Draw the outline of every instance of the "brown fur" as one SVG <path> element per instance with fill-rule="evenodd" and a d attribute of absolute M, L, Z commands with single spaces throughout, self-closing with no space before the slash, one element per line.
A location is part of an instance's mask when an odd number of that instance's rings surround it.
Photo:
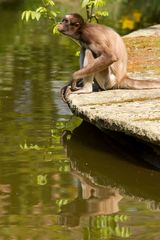
<path fill-rule="evenodd" d="M 119 34 L 112 29 L 103 25 L 95 24 L 85 23 L 83 19 L 80 15 L 76 14 L 71 14 L 65 16 L 64 20 L 59 24 L 59 31 L 66 35 L 78 40 L 82 47 L 81 56 L 81 69 L 73 73 L 72 80 L 70 84 L 72 92 L 76 90 L 77 93 L 84 92 L 90 92 L 93 79 L 97 82 L 101 89 L 105 90 L 114 88 L 135 89 L 160 88 L 160 81 L 152 80 L 137 80 L 129 78 L 127 74 L 127 64 L 128 60 L 126 47 L 122 39 Z M 81 89 L 77 88 L 77 82 L 83 78 L 83 88 Z M 66 88 L 62 89 L 62 94 L 66 95 L 65 94 Z"/>

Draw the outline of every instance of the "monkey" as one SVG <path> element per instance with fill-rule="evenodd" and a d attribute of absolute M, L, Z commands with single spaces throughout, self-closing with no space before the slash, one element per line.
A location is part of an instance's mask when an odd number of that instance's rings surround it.
<path fill-rule="evenodd" d="M 160 88 L 160 80 L 138 80 L 130 78 L 127 74 L 127 70 L 128 58 L 127 50 L 124 42 L 122 38 L 116 31 L 111 28 L 107 26 L 96 23 L 94 24 L 85 22 L 83 18 L 80 14 L 76 13 L 71 13 L 71 14 L 64 16 L 62 20 L 58 26 L 58 31 L 63 34 L 70 37 L 75 40 L 78 41 L 81 47 L 80 54 L 80 69 L 73 73 L 71 82 L 66 86 L 61 89 L 62 100 L 67 101 L 66 96 L 72 92 L 79 93 L 88 93 L 93 92 L 92 85 L 94 81 L 99 85 L 100 90 L 121 89 L 145 89 Z M 80 79 L 83 79 L 83 86 L 78 87 L 78 83 Z"/>

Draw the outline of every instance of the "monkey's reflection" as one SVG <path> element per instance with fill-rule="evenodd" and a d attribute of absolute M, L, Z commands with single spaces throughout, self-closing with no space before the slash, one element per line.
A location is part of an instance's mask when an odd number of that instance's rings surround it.
<path fill-rule="evenodd" d="M 63 206 L 60 213 L 59 224 L 66 225 L 72 227 L 78 226 L 83 220 L 92 216 L 99 215 L 107 215 L 115 213 L 119 211 L 119 202 L 122 198 L 122 197 L 119 193 L 119 191 L 108 186 L 99 186 L 95 184 L 89 179 L 84 176 L 73 171 L 74 176 L 79 179 L 78 194 L 77 198 L 68 204 Z"/>
<path fill-rule="evenodd" d="M 119 144 L 111 138 L 102 133 L 96 128 L 84 122 L 80 126 L 73 131 L 73 133 L 66 131 L 63 133 L 62 140 L 66 153 L 70 159 L 71 163 L 71 171 L 75 178 L 79 181 L 78 190 L 78 195 L 76 199 L 61 208 L 59 223 L 71 226 L 78 226 L 84 218 L 97 215 L 104 215 L 117 213 L 119 210 L 119 203 L 122 198 L 121 192 L 118 191 L 120 185 L 122 184 L 124 189 L 126 188 L 128 193 L 134 194 L 139 197 L 140 193 L 144 197 L 151 199 L 150 195 L 157 198 L 157 191 L 154 192 L 156 188 L 148 188 L 146 192 L 139 189 L 144 189 L 144 184 L 148 185 L 154 180 L 149 173 L 152 169 L 150 165 L 146 164 L 138 159 L 137 156 L 144 158 L 145 156 L 153 158 L 150 150 L 146 152 L 146 148 L 133 143 L 135 142 L 131 140 L 126 142 L 122 137 L 121 144 Z M 155 184 L 158 183 L 157 178 L 159 178 L 158 172 L 155 172 Z M 127 175 L 124 174 L 127 166 Z M 136 175 L 136 182 L 134 181 Z"/>

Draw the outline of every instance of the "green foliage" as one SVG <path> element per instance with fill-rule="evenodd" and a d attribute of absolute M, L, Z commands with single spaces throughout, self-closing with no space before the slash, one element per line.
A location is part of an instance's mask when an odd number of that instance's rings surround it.
<path fill-rule="evenodd" d="M 90 23 L 92 20 L 96 20 L 96 22 L 98 22 L 100 17 L 104 17 L 108 16 L 108 11 L 98 11 L 98 8 L 101 8 L 105 6 L 106 4 L 107 3 L 103 0 L 82 0 L 81 7 L 86 9 L 87 18 Z"/>
<path fill-rule="evenodd" d="M 91 6 L 96 7 L 103 7 L 105 5 L 105 1 L 103 0 L 82 0 L 82 8 L 87 7 L 93 7 Z"/>
<path fill-rule="evenodd" d="M 36 144 L 37 145 L 29 144 L 29 146 L 26 142 L 26 140 L 24 144 L 20 144 L 20 148 L 23 150 L 37 150 L 38 151 L 44 149 L 40 147 Z"/>
<path fill-rule="evenodd" d="M 126 221 L 127 221 L 128 217 L 125 215 L 121 215 L 117 214 L 115 215 L 101 215 L 90 217 L 90 219 L 89 226 L 84 227 L 83 231 L 84 239 L 84 240 L 88 240 L 92 239 L 93 240 L 106 239 L 110 239 L 113 237 L 119 237 L 125 239 L 130 237 L 131 236 L 131 232 L 128 226 L 122 226 L 122 223 Z"/>
<path fill-rule="evenodd" d="M 61 212 L 61 208 L 65 205 L 66 205 L 70 202 L 69 201 L 68 199 L 59 199 L 57 200 L 56 201 L 57 211 L 60 212 Z"/>
<path fill-rule="evenodd" d="M 38 22 L 41 16 L 42 15 L 38 12 L 29 10 L 30 11 L 24 11 L 22 14 L 22 19 L 23 21 L 25 19 L 27 23 L 30 18 L 32 18 L 30 19 L 35 20 L 35 18 Z"/>
<path fill-rule="evenodd" d="M 35 20 L 39 21 L 41 18 L 45 18 L 51 20 L 53 24 L 53 34 L 59 33 L 58 32 L 57 27 L 57 18 L 56 20 L 58 13 L 59 15 L 59 11 L 57 11 L 55 7 L 55 3 L 51 0 L 41 0 L 42 4 L 43 5 L 39 6 L 36 10 L 27 10 L 22 12 L 21 19 L 26 21 L 27 23 L 30 20 Z"/>
<path fill-rule="evenodd" d="M 51 0 L 42 0 L 43 4 L 46 6 L 53 6 L 51 7 L 55 6 L 55 3 Z"/>
<path fill-rule="evenodd" d="M 76 51 L 75 56 L 79 57 L 80 55 L 80 51 Z"/>
<path fill-rule="evenodd" d="M 71 118 L 69 122 L 57 122 L 55 128 L 51 129 L 50 132 L 49 141 L 48 139 L 49 145 L 47 146 L 39 146 L 36 144 L 28 144 L 26 140 L 25 140 L 24 144 L 20 144 L 19 146 L 23 151 L 27 151 L 34 150 L 39 151 L 41 150 L 45 152 L 50 153 L 55 147 L 55 145 L 59 145 L 59 144 L 61 141 L 61 136 L 63 132 L 64 131 L 66 130 L 71 132 L 75 129 L 74 128 L 80 125 L 82 121 L 80 118 L 74 116 L 74 117 Z M 59 171 L 67 172 L 68 170 L 68 164 L 66 167 L 66 162 L 65 164 L 61 170 Z M 58 147 L 55 148 L 58 149 Z"/>
<path fill-rule="evenodd" d="M 142 28 L 148 25 L 155 24 L 160 22 L 159 14 L 160 10 L 159 0 L 153 0 L 151 5 L 149 0 L 144 0 L 140 1 L 136 0 L 132 1 L 126 0 L 109 0 L 107 5 L 109 9 L 110 15 L 107 19 L 107 24 L 119 31 L 121 34 L 125 34 L 138 28 Z M 28 21 L 31 20 L 39 21 L 40 19 L 45 18 L 52 21 L 53 27 L 53 34 L 58 34 L 57 25 L 60 11 L 57 11 L 55 2 L 52 0 L 36 0 L 36 3 L 40 2 L 40 6 L 36 10 L 32 9 L 22 12 L 22 20 Z M 100 18 L 104 22 L 104 18 L 108 16 L 108 11 L 104 10 L 105 9 L 106 1 L 104 0 L 80 0 L 82 11 L 86 11 L 87 19 L 90 23 L 92 21 L 96 22 L 100 22 Z"/>
<path fill-rule="evenodd" d="M 37 184 L 41 186 L 43 186 L 47 184 L 47 175 L 38 175 L 37 178 Z"/>
<path fill-rule="evenodd" d="M 53 30 L 53 34 L 59 34 L 58 28 L 58 24 L 56 24 L 55 26 L 54 24 Z"/>
<path fill-rule="evenodd" d="M 51 20 L 53 23 L 53 34 L 57 34 L 58 33 L 57 26 L 57 21 L 58 15 L 60 12 L 56 10 L 56 6 L 54 2 L 51 0 L 41 0 L 41 6 L 40 6 L 35 10 L 26 10 L 22 12 L 21 19 L 26 21 L 27 22 L 30 20 L 35 20 L 39 21 L 41 18 L 45 18 Z M 81 5 L 82 9 L 84 8 L 86 9 L 87 19 L 90 23 L 92 20 L 96 20 L 97 23 L 99 19 L 99 18 L 108 16 L 108 12 L 106 11 L 101 11 L 97 9 L 104 7 L 106 3 L 105 2 L 104 0 L 82 0 Z"/>
<path fill-rule="evenodd" d="M 100 228 L 108 226 L 108 224 L 115 222 L 115 223 L 122 222 L 120 223 L 127 221 L 128 217 L 125 215 L 121 215 L 115 214 L 117 215 L 99 215 L 94 217 L 90 219 L 90 226 L 93 227 Z"/>

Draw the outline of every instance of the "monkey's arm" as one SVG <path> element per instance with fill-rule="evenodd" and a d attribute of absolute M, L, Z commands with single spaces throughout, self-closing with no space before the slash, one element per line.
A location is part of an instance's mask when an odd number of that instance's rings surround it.
<path fill-rule="evenodd" d="M 116 56 L 113 53 L 112 54 L 110 49 L 108 49 L 108 51 L 103 52 L 100 56 L 94 59 L 93 60 L 93 61 L 89 63 L 83 68 L 73 73 L 71 84 L 71 88 L 72 90 L 76 90 L 77 89 L 76 86 L 78 80 L 85 77 L 89 76 L 97 72 L 102 71 L 105 69 L 114 62 L 118 60 Z"/>
<path fill-rule="evenodd" d="M 64 102 L 66 102 L 66 98 L 68 94 L 69 95 L 71 92 L 71 80 L 69 83 L 62 88 L 61 89 L 61 90 L 60 94 L 61 92 L 61 97 Z M 80 68 L 81 70 L 84 66 L 85 53 L 86 49 L 83 47 L 81 47 L 80 52 Z M 80 88 L 76 88 L 76 90 L 78 89 Z"/>

